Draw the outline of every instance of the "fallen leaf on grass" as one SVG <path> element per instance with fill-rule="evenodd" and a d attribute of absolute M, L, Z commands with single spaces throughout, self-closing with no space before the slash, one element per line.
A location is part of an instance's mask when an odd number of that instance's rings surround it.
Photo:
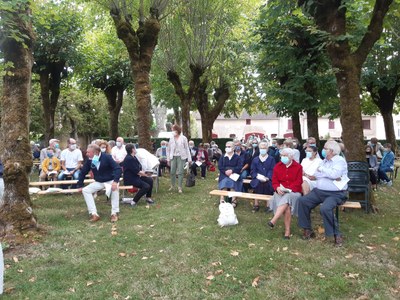
<path fill-rule="evenodd" d="M 16 264 L 17 263 L 19 262 L 18 257 L 14 256 L 13 255 L 13 260 Z"/>
<path fill-rule="evenodd" d="M 214 266 L 218 266 L 222 265 L 222 263 L 218 261 L 219 262 L 212 262 L 211 264 Z"/>
<path fill-rule="evenodd" d="M 224 271 L 222 269 L 215 271 L 215 273 L 213 274 L 218 275 L 223 274 Z"/>
<path fill-rule="evenodd" d="M 325 233 L 325 229 L 323 227 L 319 226 L 317 230 L 319 234 L 324 234 Z"/>
<path fill-rule="evenodd" d="M 353 257 L 353 255 L 351 254 L 347 255 L 346 254 L 345 258 L 349 259 Z"/>
<path fill-rule="evenodd" d="M 5 267 L 7 269 L 9 269 L 11 266 L 12 265 L 6 264 Z"/>
<path fill-rule="evenodd" d="M 249 246 L 247 247 L 252 248 L 256 246 L 254 243 L 251 243 L 247 245 Z"/>
<path fill-rule="evenodd" d="M 258 283 L 259 283 L 260 276 L 257 276 L 252 282 L 252 287 L 258 287 Z"/>
<path fill-rule="evenodd" d="M 94 282 L 90 281 L 89 280 L 86 284 L 87 288 L 88 287 L 94 284 Z"/>
<path fill-rule="evenodd" d="M 370 250 L 373 250 L 377 247 L 371 246 L 366 246 L 366 248 Z"/>
<path fill-rule="evenodd" d="M 347 278 L 355 279 L 359 277 L 359 274 L 357 273 L 352 274 L 354 273 L 347 273 L 344 275 L 346 279 Z"/>
<path fill-rule="evenodd" d="M 145 256 L 141 258 L 143 259 L 141 260 L 147 260 L 149 258 Z"/>
<path fill-rule="evenodd" d="M 69 288 L 68 291 L 74 293 L 75 293 L 75 288 Z"/>
<path fill-rule="evenodd" d="M 395 237 L 391 239 L 394 241 L 399 241 L 400 239 L 399 237 Z"/>
<path fill-rule="evenodd" d="M 365 236 L 362 234 L 361 234 L 357 237 L 362 238 Z"/>
<path fill-rule="evenodd" d="M 300 254 L 300 253 L 296 251 L 297 252 L 292 252 L 290 253 L 296 256 L 299 256 Z"/>
<path fill-rule="evenodd" d="M 92 240 L 92 243 L 96 243 L 96 240 Z"/>
<path fill-rule="evenodd" d="M 127 254 L 123 252 L 122 252 L 118 254 L 120 257 L 126 257 Z"/>
<path fill-rule="evenodd" d="M 114 236 L 118 235 L 118 232 L 117 231 L 113 231 L 112 230 L 111 235 Z"/>
<path fill-rule="evenodd" d="M 13 287 L 7 287 L 9 288 L 5 288 L 4 293 L 6 294 L 10 294 L 16 289 Z"/>
<path fill-rule="evenodd" d="M 325 275 L 321 274 L 323 273 L 318 273 L 317 276 L 321 278 L 325 278 Z"/>
<path fill-rule="evenodd" d="M 152 228 L 156 225 L 152 224 L 151 223 L 150 228 Z"/>
<path fill-rule="evenodd" d="M 283 251 L 287 251 L 288 249 L 288 247 L 283 247 L 282 249 Z"/>
<path fill-rule="evenodd" d="M 25 272 L 21 269 L 18 269 L 17 271 L 18 273 L 22 273 Z"/>
<path fill-rule="evenodd" d="M 213 275 L 209 275 L 209 276 L 205 278 L 208 280 L 212 280 L 216 277 Z"/>
<path fill-rule="evenodd" d="M 36 280 L 36 278 L 35 277 L 31 277 L 29 280 L 29 282 L 35 282 Z"/>

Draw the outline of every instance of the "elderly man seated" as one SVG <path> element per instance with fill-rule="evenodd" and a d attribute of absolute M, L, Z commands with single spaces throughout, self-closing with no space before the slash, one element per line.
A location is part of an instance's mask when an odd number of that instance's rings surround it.
<path fill-rule="evenodd" d="M 163 140 L 161 143 L 160 148 L 157 149 L 155 154 L 156 156 L 159 160 L 159 170 L 158 175 L 161 176 L 163 171 L 164 173 L 166 168 L 171 168 L 168 166 L 167 159 L 167 142 Z"/>

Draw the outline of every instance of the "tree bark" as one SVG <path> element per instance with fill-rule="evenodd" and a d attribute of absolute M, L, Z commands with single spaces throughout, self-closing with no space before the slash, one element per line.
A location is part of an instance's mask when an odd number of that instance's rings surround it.
<path fill-rule="evenodd" d="M 182 120 L 181 114 L 181 110 L 180 112 L 179 107 L 175 107 L 173 108 L 174 116 L 174 123 L 180 126 L 181 126 L 181 118 Z"/>
<path fill-rule="evenodd" d="M 131 15 L 116 5 L 116 2 L 112 2 L 110 9 L 111 16 L 112 16 L 118 37 L 123 41 L 127 49 L 129 55 L 134 85 L 134 90 L 136 101 L 136 109 L 138 113 L 137 120 L 138 140 L 140 147 L 152 151 L 150 128 L 151 89 L 150 84 L 150 72 L 153 54 L 157 43 L 158 36 L 160 29 L 160 25 L 158 17 L 157 9 L 150 8 L 150 16 L 143 20 L 139 20 L 139 26 L 136 31 L 132 28 Z"/>
<path fill-rule="evenodd" d="M 295 113 L 292 113 L 291 116 L 292 121 L 293 135 L 296 138 L 300 141 L 302 140 L 301 128 L 299 112 Z"/>
<path fill-rule="evenodd" d="M 318 142 L 319 138 L 318 118 L 318 109 L 314 108 L 316 109 L 311 109 L 307 110 L 307 125 L 308 137 L 315 137 L 317 140 Z"/>
<path fill-rule="evenodd" d="M 61 61 L 57 63 L 51 63 L 46 65 L 45 69 L 39 72 L 40 82 L 41 95 L 43 111 L 43 115 L 45 123 L 45 144 L 48 144 L 48 141 L 52 138 L 54 138 L 55 132 L 55 113 L 60 93 L 60 87 L 61 83 L 62 73 L 65 67 L 65 61 Z"/>
<path fill-rule="evenodd" d="M 118 124 L 119 116 L 123 101 L 123 95 L 124 91 L 123 87 L 117 86 L 109 86 L 103 90 L 108 102 L 109 120 L 109 137 L 115 141 L 119 135 L 119 131 Z"/>
<path fill-rule="evenodd" d="M 383 118 L 385 130 L 386 137 L 386 141 L 392 145 L 392 149 L 395 154 L 397 148 L 396 137 L 394 129 L 393 118 L 393 109 L 394 105 L 398 92 L 400 88 L 400 76 L 396 76 L 394 79 L 396 83 L 390 88 L 384 87 L 380 87 L 379 85 L 372 82 L 367 85 L 367 89 L 370 93 L 374 103 L 378 107 Z"/>
<path fill-rule="evenodd" d="M 22 4 L 20 10 L 9 14 L 17 31 L 24 35 L 24 42 L 18 42 L 9 36 L 9 28 L 3 27 L 4 40 L 1 46 L 5 64 L 11 63 L 14 67 L 8 67 L 11 74 L 7 72 L 3 80 L 3 85 L 1 123 L 1 149 L 4 171 L 3 175 L 5 188 L 3 202 L 0 208 L 0 236 L 11 234 L 37 228 L 37 222 L 32 210 L 28 189 L 29 185 L 29 176 L 32 165 L 32 159 L 30 151 L 28 121 L 29 111 L 29 100 L 31 77 L 31 72 L 33 61 L 32 52 L 33 32 L 29 17 L 31 12 L 28 3 Z M 4 18 L 3 11 L 1 17 Z"/>
<path fill-rule="evenodd" d="M 333 68 L 338 70 L 335 75 L 340 96 L 341 118 L 341 122 L 343 130 L 342 135 L 344 143 L 349 152 L 347 157 L 348 161 L 365 159 L 364 146 L 364 140 L 362 124 L 360 94 L 360 78 L 361 68 L 367 56 L 374 44 L 379 38 L 383 27 L 383 20 L 393 0 L 376 0 L 370 23 L 366 32 L 356 50 L 352 53 L 348 39 L 336 39 L 346 35 L 346 8 L 341 1 L 321 0 L 323 1 L 313 1 L 312 5 L 308 6 L 309 12 L 314 18 L 319 29 L 326 31 L 331 35 L 332 41 L 328 44 L 327 49 Z M 298 4 L 302 5 L 306 1 L 300 0 Z"/>
<path fill-rule="evenodd" d="M 216 88 L 213 96 L 216 101 L 214 105 L 210 106 L 208 99 L 207 88 L 208 84 L 208 80 L 206 79 L 201 82 L 196 92 L 195 101 L 199 112 L 201 117 L 202 133 L 202 139 L 203 143 L 209 143 L 212 139 L 212 133 L 213 125 L 218 116 L 221 112 L 227 100 L 230 97 L 229 86 L 221 77 L 219 86 Z"/>

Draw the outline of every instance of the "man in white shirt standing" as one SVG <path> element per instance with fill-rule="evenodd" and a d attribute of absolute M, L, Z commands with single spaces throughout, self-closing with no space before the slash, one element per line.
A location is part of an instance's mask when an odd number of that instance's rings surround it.
<path fill-rule="evenodd" d="M 58 177 L 58 180 L 65 180 L 67 176 L 72 176 L 73 179 L 78 180 L 81 167 L 83 162 L 83 158 L 81 150 L 77 148 L 77 143 L 75 139 L 71 138 L 67 141 L 68 147 L 61 152 L 61 159 L 60 157 L 61 165 L 61 171 Z M 64 184 L 61 188 L 67 188 Z M 73 185 L 72 188 L 76 188 L 76 185 Z"/>
<path fill-rule="evenodd" d="M 111 152 L 112 158 L 118 163 L 116 164 L 121 164 L 124 160 L 127 153 L 125 149 L 124 140 L 122 137 L 118 137 L 116 140 L 116 145 L 112 148 Z"/>

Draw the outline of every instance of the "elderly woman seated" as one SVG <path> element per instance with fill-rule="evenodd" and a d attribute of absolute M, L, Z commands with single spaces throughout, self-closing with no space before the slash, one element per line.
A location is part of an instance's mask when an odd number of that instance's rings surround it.
<path fill-rule="evenodd" d="M 281 161 L 277 163 L 273 171 L 272 182 L 272 186 L 275 191 L 269 207 L 274 211 L 274 216 L 268 223 L 269 228 L 273 228 L 280 217 L 284 215 L 285 232 L 284 235 L 285 240 L 290 238 L 290 233 L 291 215 L 293 214 L 297 215 L 297 207 L 296 203 L 299 196 L 301 196 L 302 186 L 302 166 L 293 159 L 294 152 L 289 148 L 284 148 L 281 152 Z"/>
<path fill-rule="evenodd" d="M 243 166 L 243 162 L 240 156 L 234 153 L 234 142 L 226 142 L 225 155 L 221 156 L 218 163 L 219 172 L 220 172 L 219 178 L 219 182 L 218 186 L 220 190 L 229 190 L 233 189 L 238 192 L 242 192 L 243 183 L 241 179 L 239 174 Z M 232 197 L 232 204 L 234 208 L 238 205 L 235 197 Z M 223 201 L 223 196 L 221 196 L 221 201 Z"/>
<path fill-rule="evenodd" d="M 303 169 L 303 182 L 302 187 L 303 195 L 305 195 L 309 193 L 316 185 L 316 178 L 314 177 L 314 173 L 315 173 L 322 160 L 320 158 L 318 154 L 318 148 L 314 146 L 307 146 L 305 150 L 306 156 L 303 160 L 302 159 L 301 165 Z"/>
<path fill-rule="evenodd" d="M 378 189 L 377 188 L 377 174 L 379 166 L 378 162 L 377 157 L 373 152 L 373 148 L 369 145 L 366 145 L 365 148 L 366 156 L 366 160 L 369 166 L 369 169 L 370 181 L 372 185 L 374 190 Z"/>
<path fill-rule="evenodd" d="M 251 175 L 252 179 L 250 183 L 251 187 L 253 188 L 255 193 L 260 194 L 273 195 L 274 191 L 271 181 L 272 180 L 273 170 L 275 166 L 275 159 L 267 154 L 268 150 L 268 146 L 267 142 L 261 142 L 259 145 L 259 156 L 254 158 L 251 165 Z M 259 209 L 259 204 L 258 200 L 254 200 L 253 212 L 257 212 Z"/>

